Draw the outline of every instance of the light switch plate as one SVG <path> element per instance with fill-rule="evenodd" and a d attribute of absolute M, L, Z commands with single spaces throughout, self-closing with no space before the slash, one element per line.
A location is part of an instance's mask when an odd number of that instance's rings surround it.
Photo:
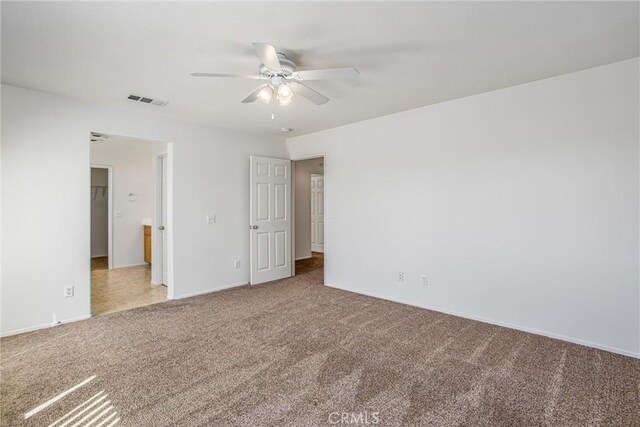
<path fill-rule="evenodd" d="M 66 286 L 64 289 L 64 296 L 65 298 L 69 298 L 74 296 L 74 286 Z"/>
<path fill-rule="evenodd" d="M 211 224 L 216 223 L 216 216 L 215 214 L 213 215 L 207 215 L 206 218 L 206 222 L 207 224 Z"/>

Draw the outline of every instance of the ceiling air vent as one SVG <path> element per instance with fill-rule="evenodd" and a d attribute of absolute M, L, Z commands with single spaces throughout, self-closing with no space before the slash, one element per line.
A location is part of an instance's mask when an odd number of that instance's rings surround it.
<path fill-rule="evenodd" d="M 164 106 L 168 104 L 168 101 L 164 101 L 162 100 L 145 97 L 132 94 L 129 94 L 127 98 L 127 99 L 138 102 L 155 105 L 158 106 Z"/>
<path fill-rule="evenodd" d="M 94 142 L 100 142 L 104 141 L 109 138 L 109 135 L 99 133 L 95 132 L 91 132 L 91 141 Z"/>

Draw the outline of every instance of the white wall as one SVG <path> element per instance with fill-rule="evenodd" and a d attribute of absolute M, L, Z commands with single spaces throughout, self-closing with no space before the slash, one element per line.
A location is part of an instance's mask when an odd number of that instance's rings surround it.
<path fill-rule="evenodd" d="M 295 162 L 295 255 L 296 259 L 307 258 L 311 257 L 311 241 L 310 184 L 311 174 L 323 174 L 324 170 L 323 165 L 324 161 L 321 157 L 314 159 L 308 159 Z"/>
<path fill-rule="evenodd" d="M 153 170 L 153 164 L 155 159 L 153 145 L 158 144 L 166 147 L 166 143 L 158 143 L 122 138 L 110 138 L 104 141 L 91 142 L 91 164 L 109 165 L 113 167 L 113 209 L 114 213 L 113 224 L 113 268 L 117 268 L 144 264 L 143 223 L 149 223 L 154 216 L 155 202 L 155 178 Z M 130 193 L 135 193 L 136 200 L 132 202 L 127 199 Z"/>
<path fill-rule="evenodd" d="M 108 257 L 108 169 L 96 168 L 92 168 L 91 171 L 91 216 L 91 257 Z"/>
<path fill-rule="evenodd" d="M 341 288 L 563 338 L 636 356 L 640 354 L 639 233 L 639 61 L 635 59 L 340 127 L 286 141 L 292 159 L 326 152 L 326 284 Z M 429 286 L 420 286 L 422 274 L 428 275 Z M 395 281 L 399 270 L 405 273 L 404 283 Z"/>
<path fill-rule="evenodd" d="M 282 157 L 286 154 L 281 136 L 256 136 L 166 119 L 157 115 L 105 108 L 64 97 L 3 85 L 2 90 L 2 297 L 1 334 L 7 334 L 51 324 L 53 312 L 61 322 L 90 316 L 90 216 L 88 187 L 90 180 L 90 132 L 94 131 L 169 142 L 168 150 L 173 153 L 173 199 L 174 267 L 174 297 L 178 298 L 248 282 L 249 239 L 248 220 L 249 154 Z M 63 298 L 63 286 L 74 283 L 76 290 L 74 298 Z M 205 224 L 205 216 L 211 212 L 217 215 L 217 224 Z M 234 269 L 234 259 L 241 259 L 241 269 Z"/>

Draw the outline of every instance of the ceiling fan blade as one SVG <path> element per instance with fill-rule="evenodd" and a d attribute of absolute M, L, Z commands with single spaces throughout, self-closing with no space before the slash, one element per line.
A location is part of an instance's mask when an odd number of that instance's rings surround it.
<path fill-rule="evenodd" d="M 275 47 L 269 44 L 265 43 L 254 42 L 253 45 L 260 59 L 265 66 L 271 70 L 278 71 L 282 69 Z"/>
<path fill-rule="evenodd" d="M 219 77 L 228 78 L 228 77 L 232 78 L 255 79 L 264 79 L 266 78 L 262 76 L 244 75 L 227 74 L 217 73 L 190 73 L 191 76 L 198 77 Z"/>
<path fill-rule="evenodd" d="M 340 68 L 338 69 L 308 70 L 297 71 L 292 74 L 293 79 L 304 81 L 317 80 L 333 80 L 337 79 L 346 80 L 350 80 L 357 79 L 359 75 L 359 71 L 355 68 Z"/>
<path fill-rule="evenodd" d="M 269 85 L 268 84 L 264 84 L 262 85 L 261 85 L 250 94 L 244 99 L 240 102 L 243 103 L 249 103 L 253 102 L 257 100 L 258 93 L 265 87 Z"/>
<path fill-rule="evenodd" d="M 290 86 L 294 92 L 316 104 L 317 105 L 321 105 L 327 103 L 330 99 L 303 84 L 298 82 L 293 81 L 290 82 Z"/>

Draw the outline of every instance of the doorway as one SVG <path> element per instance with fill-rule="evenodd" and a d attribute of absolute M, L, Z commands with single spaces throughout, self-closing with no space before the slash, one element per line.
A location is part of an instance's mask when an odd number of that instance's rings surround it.
<path fill-rule="evenodd" d="M 294 161 L 294 191 L 293 216 L 295 221 L 294 230 L 295 275 L 307 274 L 315 271 L 319 272 L 324 270 L 325 256 L 325 157 L 315 157 L 307 159 Z"/>
<path fill-rule="evenodd" d="M 165 143 L 113 135 L 92 133 L 91 142 L 91 305 L 92 315 L 100 315 L 166 301 L 170 282 L 168 254 L 171 238 L 165 234 L 169 224 L 170 191 L 168 147 Z"/>

